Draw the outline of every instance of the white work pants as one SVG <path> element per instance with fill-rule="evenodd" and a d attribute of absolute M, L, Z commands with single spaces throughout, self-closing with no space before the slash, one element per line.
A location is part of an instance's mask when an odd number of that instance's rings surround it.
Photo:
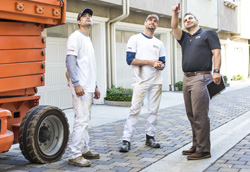
<path fill-rule="evenodd" d="M 146 134 L 154 137 L 156 132 L 157 118 L 157 113 L 159 108 L 161 97 L 162 89 L 162 85 L 160 84 L 148 84 L 143 83 L 139 84 L 135 84 L 133 91 L 132 104 L 124 129 L 123 135 L 122 139 L 130 142 L 136 128 L 136 125 L 138 121 L 138 117 L 140 113 L 144 98 L 146 93 L 147 93 L 148 107 L 147 121 L 146 128 Z"/>
<path fill-rule="evenodd" d="M 71 89 L 71 90 L 73 102 L 73 109 L 75 114 L 74 118 L 74 122 L 71 142 L 69 145 L 70 151 L 69 155 L 69 159 L 73 159 L 80 156 L 90 150 L 88 145 L 89 141 L 88 127 L 91 116 L 92 93 L 86 93 L 82 96 L 77 96 L 73 85 L 70 80 L 69 84 Z"/>

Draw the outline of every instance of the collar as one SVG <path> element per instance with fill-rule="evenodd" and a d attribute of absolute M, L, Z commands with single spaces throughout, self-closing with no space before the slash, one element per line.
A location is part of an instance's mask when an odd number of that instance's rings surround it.
<path fill-rule="evenodd" d="M 87 35 L 82 32 L 81 32 L 80 28 L 78 31 L 83 35 L 87 37 L 89 37 L 89 35 Z"/>
<path fill-rule="evenodd" d="M 141 33 L 143 36 L 149 39 L 152 39 L 154 37 L 149 37 L 147 36 L 143 33 Z"/>
<path fill-rule="evenodd" d="M 189 33 L 187 34 L 190 36 L 195 36 L 201 33 L 203 30 L 201 28 L 196 31 L 198 32 L 196 32 L 192 35 Z"/>

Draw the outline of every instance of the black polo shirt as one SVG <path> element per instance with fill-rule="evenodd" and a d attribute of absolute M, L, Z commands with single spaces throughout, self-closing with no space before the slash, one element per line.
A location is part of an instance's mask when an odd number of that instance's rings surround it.
<path fill-rule="evenodd" d="M 199 29 L 196 33 L 192 35 L 184 31 L 182 31 L 182 36 L 180 40 L 178 40 L 178 41 L 182 48 L 182 66 L 183 72 L 208 71 L 212 71 L 212 55 L 213 57 L 212 50 L 215 49 L 221 49 L 220 41 L 216 32 L 212 30 L 205 30 Z"/>

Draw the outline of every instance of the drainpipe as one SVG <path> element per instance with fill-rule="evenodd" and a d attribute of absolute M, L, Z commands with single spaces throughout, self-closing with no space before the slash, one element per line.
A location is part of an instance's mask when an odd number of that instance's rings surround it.
<path fill-rule="evenodd" d="M 119 16 L 115 18 L 108 21 L 107 22 L 107 79 L 108 85 L 107 83 L 108 88 L 111 88 L 111 85 L 114 84 L 115 76 L 114 77 L 115 65 L 114 61 L 115 57 L 115 53 L 114 49 L 115 43 L 115 23 L 116 23 L 128 17 L 129 13 L 129 0 L 123 0 L 123 13 Z"/>
<path fill-rule="evenodd" d="M 217 33 L 221 31 L 221 25 L 220 18 L 221 20 L 220 14 L 221 10 L 220 12 L 220 0 L 217 0 L 217 20 L 218 26 L 218 30 L 216 31 Z"/>
<path fill-rule="evenodd" d="M 172 35 L 171 39 L 172 37 L 171 43 L 171 47 L 173 47 L 172 50 L 171 62 L 172 66 L 171 71 L 171 85 L 169 87 L 169 91 L 175 91 L 175 89 L 174 85 L 176 82 L 176 77 L 177 71 L 176 73 L 177 68 L 176 70 L 177 58 L 177 43 L 174 37 Z M 184 14 L 187 13 L 187 8 L 188 0 L 182 0 L 181 15 L 181 19 L 179 25 L 180 25 L 182 29 L 184 29 L 183 18 L 184 18 Z"/>

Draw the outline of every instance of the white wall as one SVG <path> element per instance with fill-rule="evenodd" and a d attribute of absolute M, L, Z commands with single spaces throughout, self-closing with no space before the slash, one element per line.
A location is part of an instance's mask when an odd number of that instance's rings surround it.
<path fill-rule="evenodd" d="M 240 23 L 241 25 L 241 37 L 245 38 L 250 39 L 250 23 L 249 19 L 250 13 L 250 0 L 241 0 L 241 15 L 240 13 L 241 17 Z"/>
<path fill-rule="evenodd" d="M 217 0 L 187 0 L 187 12 L 190 12 L 194 14 L 198 19 L 199 20 L 199 24 L 202 26 L 213 28 L 218 28 L 217 11 Z"/>
<path fill-rule="evenodd" d="M 249 61 L 248 57 L 249 57 L 248 51 L 249 53 L 248 47 L 249 49 L 247 42 L 234 42 L 230 40 L 223 40 L 221 41 L 222 49 L 222 59 L 221 74 L 226 75 L 228 78 L 228 80 L 232 80 L 230 79 L 234 76 L 232 75 L 237 75 L 239 74 L 244 76 L 244 78 L 245 80 L 248 76 L 248 67 Z"/>

